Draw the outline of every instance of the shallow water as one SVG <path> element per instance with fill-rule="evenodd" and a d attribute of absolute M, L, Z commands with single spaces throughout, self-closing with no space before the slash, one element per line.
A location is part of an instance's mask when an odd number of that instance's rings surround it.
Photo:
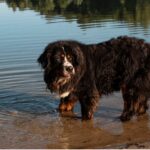
<path fill-rule="evenodd" d="M 150 136 L 150 123 L 149 118 L 150 110 L 145 116 L 138 118 L 133 118 L 133 120 L 127 123 L 121 123 L 118 118 L 121 113 L 123 105 L 121 94 L 117 93 L 107 96 L 103 96 L 101 100 L 93 121 L 81 122 L 80 105 L 77 104 L 73 113 L 69 113 L 59 114 L 57 110 L 59 99 L 47 91 L 43 80 L 42 71 L 36 60 L 47 44 L 53 41 L 63 39 L 71 39 L 78 40 L 85 43 L 97 43 L 115 37 L 122 35 L 136 36 L 150 42 L 150 2 L 147 0 L 127 1 L 116 0 L 115 2 L 111 0 L 101 1 L 97 1 L 82 0 L 73 2 L 68 0 L 61 2 L 63 3 L 50 0 L 45 2 L 39 0 L 35 2 L 31 0 L 12 1 L 2 0 L 0 2 L 0 148 L 91 148 L 114 147 L 120 144 L 132 143 L 142 141 L 149 140 Z"/>

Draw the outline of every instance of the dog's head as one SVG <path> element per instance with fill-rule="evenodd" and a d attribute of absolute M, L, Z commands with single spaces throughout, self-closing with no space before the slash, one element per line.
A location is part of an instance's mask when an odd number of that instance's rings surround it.
<path fill-rule="evenodd" d="M 38 61 L 41 65 L 44 70 L 44 80 L 47 85 L 47 88 L 51 90 L 52 92 L 56 92 L 60 94 L 61 97 L 63 97 L 64 93 L 68 93 L 67 95 L 69 94 L 78 81 L 81 75 L 82 75 L 83 69 L 84 59 L 82 51 L 79 43 L 74 41 L 56 41 L 58 42 L 51 43 L 46 47 L 44 51 L 40 56 L 38 59 Z"/>

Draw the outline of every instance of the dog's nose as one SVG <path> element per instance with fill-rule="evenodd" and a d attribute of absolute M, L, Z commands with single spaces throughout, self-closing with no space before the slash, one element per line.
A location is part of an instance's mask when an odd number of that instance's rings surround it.
<path fill-rule="evenodd" d="M 70 73 L 73 71 L 73 66 L 65 66 L 65 70 Z"/>

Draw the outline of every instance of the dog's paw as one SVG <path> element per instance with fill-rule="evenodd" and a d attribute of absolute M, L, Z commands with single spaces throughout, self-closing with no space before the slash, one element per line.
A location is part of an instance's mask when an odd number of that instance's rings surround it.
<path fill-rule="evenodd" d="M 130 120 L 132 116 L 132 113 L 130 112 L 123 112 L 121 116 L 119 117 L 122 122 L 125 122 Z"/>
<path fill-rule="evenodd" d="M 73 109 L 73 104 L 68 102 L 63 102 L 59 104 L 59 111 L 72 111 Z"/>

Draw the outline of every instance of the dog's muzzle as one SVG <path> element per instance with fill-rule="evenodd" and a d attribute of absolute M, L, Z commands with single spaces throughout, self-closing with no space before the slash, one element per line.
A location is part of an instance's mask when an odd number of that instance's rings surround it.
<path fill-rule="evenodd" d="M 74 73 L 75 75 L 75 71 L 73 66 L 71 62 L 70 62 L 65 58 L 64 62 L 63 63 L 63 76 L 66 77 L 71 77 Z"/>

